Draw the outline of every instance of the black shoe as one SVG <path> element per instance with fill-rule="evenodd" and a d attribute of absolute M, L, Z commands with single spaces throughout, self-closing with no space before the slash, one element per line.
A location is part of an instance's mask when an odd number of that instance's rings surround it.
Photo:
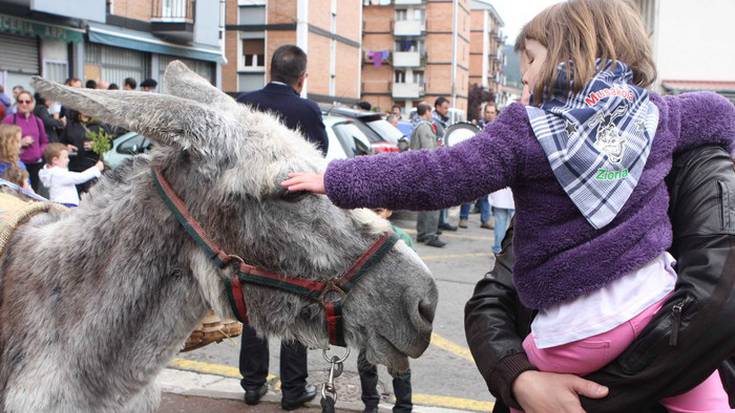
<path fill-rule="evenodd" d="M 365 407 L 365 410 L 364 408 L 363 413 L 379 413 L 379 410 L 377 406 L 373 407 Z"/>
<path fill-rule="evenodd" d="M 443 230 L 452 231 L 457 231 L 458 227 L 450 224 L 449 223 L 439 224 L 439 229 Z"/>
<path fill-rule="evenodd" d="M 246 404 L 251 405 L 255 405 L 259 403 L 261 399 L 267 392 L 268 387 L 267 383 L 259 387 L 247 388 L 245 389 L 245 393 L 244 400 Z"/>
<path fill-rule="evenodd" d="M 417 237 L 416 240 L 417 243 L 424 243 L 426 241 L 426 237 Z"/>
<path fill-rule="evenodd" d="M 447 244 L 446 243 L 442 241 L 437 237 L 436 237 L 426 241 L 426 245 L 429 246 L 440 248 L 445 246 Z"/>
<path fill-rule="evenodd" d="M 303 392 L 298 396 L 294 399 L 287 399 L 283 398 L 281 402 L 281 406 L 283 410 L 291 411 L 303 406 L 303 404 L 314 399 L 316 397 L 317 391 L 315 386 L 311 384 L 307 384 Z"/>

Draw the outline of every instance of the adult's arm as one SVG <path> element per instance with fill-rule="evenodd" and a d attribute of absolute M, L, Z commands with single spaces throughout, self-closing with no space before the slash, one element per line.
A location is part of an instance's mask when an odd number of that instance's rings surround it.
<path fill-rule="evenodd" d="M 422 210 L 435 210 L 471 201 L 491 192 L 514 184 L 516 178 L 524 168 L 524 156 L 527 146 L 531 141 L 530 127 L 523 105 L 514 104 L 503 112 L 498 120 L 474 137 L 454 147 L 355 158 L 347 160 L 332 161 L 326 171 L 324 181 L 326 192 L 332 202 L 343 208 L 354 208 L 359 207 Z"/>
<path fill-rule="evenodd" d="M 671 308 L 682 299 L 681 292 L 698 293 L 699 302 L 706 302 L 715 287 L 722 293 L 733 294 L 734 289 L 717 283 L 734 278 L 735 264 L 728 262 L 733 250 L 733 229 L 723 225 L 720 217 L 734 215 L 729 226 L 735 226 L 735 171 L 727 153 L 720 148 L 702 147 L 688 152 L 677 159 L 671 175 L 672 219 L 675 240 L 672 252 L 678 259 L 679 282 L 676 295 L 659 313 L 641 335 L 618 360 L 586 378 L 609 387 L 611 396 L 600 400 L 583 399 L 583 405 L 588 412 L 644 411 L 645 407 L 665 396 L 684 392 L 703 380 L 725 357 L 735 337 L 726 321 L 735 318 L 735 304 L 708 309 L 711 313 L 694 324 L 684 316 L 676 346 L 670 346 L 671 332 Z M 478 368 L 485 379 L 490 391 L 505 405 L 519 407 L 513 396 L 513 384 L 519 375 L 531 368 L 521 347 L 521 341 L 528 332 L 532 313 L 521 305 L 511 282 L 512 247 L 509 241 L 513 234 L 509 231 L 504 242 L 504 249 L 494 270 L 478 284 L 465 309 L 465 331 Z M 708 339 L 697 338 L 697 328 L 720 326 L 719 330 L 702 332 Z"/>
<path fill-rule="evenodd" d="M 325 157 L 328 150 L 329 142 L 321 111 L 315 103 L 308 101 L 310 109 L 312 113 L 312 119 L 310 123 L 310 126 L 306 132 L 307 136 L 307 140 L 316 144 L 318 149 L 319 149 Z"/>

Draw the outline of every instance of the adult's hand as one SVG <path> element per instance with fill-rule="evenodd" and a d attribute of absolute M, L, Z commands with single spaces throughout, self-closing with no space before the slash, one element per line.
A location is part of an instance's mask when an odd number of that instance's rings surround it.
<path fill-rule="evenodd" d="M 24 147 L 32 145 L 34 141 L 34 138 L 28 134 L 21 139 L 21 146 Z"/>
<path fill-rule="evenodd" d="M 288 173 L 288 179 L 282 182 L 281 185 L 291 191 L 306 191 L 321 194 L 325 194 L 324 178 L 324 174 L 297 172 L 297 173 Z"/>
<path fill-rule="evenodd" d="M 581 406 L 579 395 L 596 399 L 606 397 L 609 389 L 596 383 L 571 374 L 561 374 L 529 370 L 520 374 L 513 383 L 513 395 L 525 413 L 586 413 Z"/>

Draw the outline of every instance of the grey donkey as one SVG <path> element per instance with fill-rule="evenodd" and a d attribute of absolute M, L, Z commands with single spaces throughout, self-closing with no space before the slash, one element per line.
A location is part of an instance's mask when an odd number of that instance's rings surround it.
<path fill-rule="evenodd" d="M 139 157 L 107 174 L 71 213 L 38 215 L 17 230 L 0 262 L 0 404 L 2 412 L 153 412 L 161 397 L 153 385 L 156 375 L 175 354 L 209 306 L 222 317 L 233 317 L 224 290 L 224 281 L 232 269 L 218 270 L 194 244 L 156 193 L 149 170 L 158 166 L 211 238 L 228 251 L 259 267 L 284 274 L 320 280 L 336 277 L 351 265 L 389 225 L 370 211 L 337 209 L 325 196 L 287 193 L 278 185 L 291 171 L 319 171 L 326 166 L 316 149 L 269 114 L 258 113 L 223 94 L 177 61 L 166 69 L 163 94 L 69 88 L 36 77 L 32 84 L 39 93 L 98 119 L 141 133 L 158 143 L 149 156 Z M 411 249 L 399 241 L 352 291 L 344 306 L 346 343 L 366 350 L 368 359 L 401 370 L 407 368 L 407 356 L 419 357 L 429 344 L 438 291 L 428 269 Z M 251 322 L 262 334 L 298 339 L 307 345 L 325 347 L 328 341 L 322 305 L 282 291 L 246 285 L 244 291 Z"/>

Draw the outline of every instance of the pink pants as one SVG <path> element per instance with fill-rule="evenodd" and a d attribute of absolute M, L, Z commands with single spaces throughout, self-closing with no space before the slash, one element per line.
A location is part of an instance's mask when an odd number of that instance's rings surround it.
<path fill-rule="evenodd" d="M 524 348 L 531 363 L 542 371 L 575 374 L 582 376 L 597 371 L 619 356 L 632 342 L 639 334 L 665 302 L 668 297 L 651 306 L 634 318 L 610 331 L 578 341 L 550 348 L 538 349 L 532 335 L 527 336 L 523 343 Z M 688 392 L 680 395 L 663 399 L 660 403 L 673 413 L 716 412 L 730 412 L 735 411 L 730 409 L 727 395 L 724 389 L 717 370 L 710 377 Z M 510 409 L 515 413 L 519 410 Z"/>

